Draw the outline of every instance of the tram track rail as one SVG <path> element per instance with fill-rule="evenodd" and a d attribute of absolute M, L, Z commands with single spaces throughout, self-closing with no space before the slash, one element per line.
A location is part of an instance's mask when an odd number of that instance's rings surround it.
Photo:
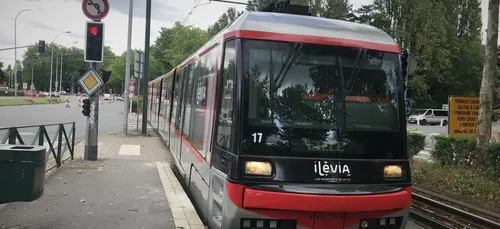
<path fill-rule="evenodd" d="M 489 213 L 481 210 L 475 209 L 471 211 L 469 206 L 464 206 L 456 201 L 449 199 L 444 200 L 437 195 L 434 195 L 430 192 L 421 190 L 416 192 L 415 187 L 412 196 L 412 203 L 410 213 L 410 219 L 414 222 L 426 228 L 441 229 L 493 229 L 500 228 L 500 217 L 493 213 Z"/>

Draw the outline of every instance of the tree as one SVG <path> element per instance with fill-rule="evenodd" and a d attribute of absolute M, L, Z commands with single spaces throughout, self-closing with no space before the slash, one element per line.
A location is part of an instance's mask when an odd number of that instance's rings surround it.
<path fill-rule="evenodd" d="M 243 13 L 243 11 L 239 12 L 236 12 L 236 8 L 231 7 L 225 12 L 224 12 L 214 24 L 209 26 L 207 30 L 209 35 L 209 36 L 213 37 L 214 36 L 233 22 Z"/>
<path fill-rule="evenodd" d="M 3 69 L 4 65 L 3 67 L 3 62 L 0 61 L 0 84 L 4 83 L 7 77 L 5 76 L 7 76 L 4 70 Z"/>
<path fill-rule="evenodd" d="M 497 69 L 496 62 L 498 47 L 498 30 L 499 0 L 490 0 L 488 6 L 488 15 L 487 36 L 483 74 L 480 92 L 480 107 L 477 125 L 477 134 L 476 139 L 477 143 L 476 148 L 474 165 L 479 166 L 483 164 L 485 159 L 484 148 L 491 138 L 491 130 L 492 124 L 491 120 L 492 114 L 493 88 L 494 88 L 495 78 Z"/>
<path fill-rule="evenodd" d="M 55 90 L 54 86 L 56 79 L 56 57 L 59 57 L 58 59 L 59 63 L 57 73 L 59 79 L 61 70 L 60 66 L 60 55 L 63 54 L 63 89 L 71 88 L 71 86 L 76 86 L 80 75 L 79 69 L 86 68 L 89 66 L 83 60 L 83 50 L 74 47 L 68 48 L 51 43 L 47 45 L 46 52 L 38 55 L 38 48 L 34 45 L 29 47 L 24 54 L 22 62 L 22 68 L 18 74 L 18 80 L 20 84 L 24 82 L 30 85 L 31 83 L 32 71 L 33 69 L 33 82 L 36 90 L 49 91 L 50 86 L 51 60 L 51 52 L 54 48 L 53 76 L 52 81 L 52 89 Z"/>

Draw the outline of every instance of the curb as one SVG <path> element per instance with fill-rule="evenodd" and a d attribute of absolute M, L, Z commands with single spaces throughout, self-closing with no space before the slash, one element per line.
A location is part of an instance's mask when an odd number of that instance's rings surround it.
<path fill-rule="evenodd" d="M 172 220 L 175 224 L 175 228 L 192 229 L 205 229 L 205 227 L 198 215 L 192 203 L 170 167 L 170 163 L 166 162 L 155 161 L 159 173 L 160 179 L 164 189 L 172 215 Z"/>

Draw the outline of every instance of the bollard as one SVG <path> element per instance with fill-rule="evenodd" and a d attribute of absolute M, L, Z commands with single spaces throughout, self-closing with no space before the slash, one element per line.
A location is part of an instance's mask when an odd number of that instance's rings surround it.
<path fill-rule="evenodd" d="M 44 184 L 46 164 L 46 148 L 41 146 L 17 145 L 0 145 L 0 204 L 14 202 L 30 202 L 36 200 L 42 196 L 44 191 Z"/>
<path fill-rule="evenodd" d="M 68 95 L 66 102 L 66 107 L 70 107 L 70 98 Z"/>
<path fill-rule="evenodd" d="M 83 102 L 82 103 L 82 99 L 80 95 L 78 97 L 78 105 L 76 106 L 81 107 Z"/>

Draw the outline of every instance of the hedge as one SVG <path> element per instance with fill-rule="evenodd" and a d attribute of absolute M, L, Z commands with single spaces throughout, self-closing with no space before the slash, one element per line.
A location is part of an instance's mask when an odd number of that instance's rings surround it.
<path fill-rule="evenodd" d="M 407 134 L 407 144 L 408 158 L 412 158 L 416 155 L 417 155 L 419 151 L 423 150 L 425 146 L 425 142 L 426 136 L 423 134 L 418 132 L 414 132 L 408 131 Z"/>
<path fill-rule="evenodd" d="M 7 96 L 13 96 L 15 95 L 15 91 L 10 89 L 9 89 L 7 94 L 5 89 L 0 89 L 0 97 Z M 17 91 L 17 96 L 24 96 L 24 91 L 20 90 Z"/>
<path fill-rule="evenodd" d="M 136 95 L 131 101 L 132 101 L 132 112 L 138 113 L 137 112 L 137 108 L 139 101 L 142 101 L 142 98 L 139 99 Z M 140 112 L 142 112 L 142 107 L 140 109 L 141 109 Z M 141 107 L 142 105 L 142 104 L 141 102 Z"/>
<path fill-rule="evenodd" d="M 432 156 L 435 161 L 442 165 L 453 165 L 468 166 L 472 165 L 476 141 L 476 137 L 465 137 L 443 136 L 435 136 L 436 143 L 434 149 L 432 152 Z M 500 143 L 488 143 L 485 147 L 485 164 L 482 168 L 483 170 L 491 172 L 495 176 L 500 177 Z"/>

